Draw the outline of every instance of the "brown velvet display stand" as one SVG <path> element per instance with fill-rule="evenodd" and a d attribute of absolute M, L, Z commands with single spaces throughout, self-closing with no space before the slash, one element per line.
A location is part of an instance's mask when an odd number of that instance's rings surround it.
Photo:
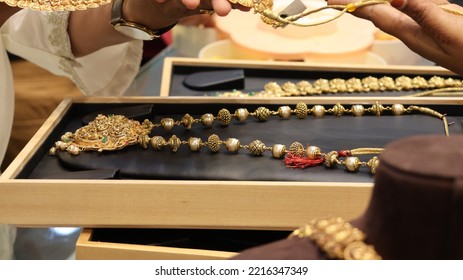
<path fill-rule="evenodd" d="M 374 179 L 374 188 L 371 200 L 365 213 L 350 223 L 363 231 L 367 237 L 365 242 L 374 246 L 383 259 L 393 259 L 397 260 L 418 259 L 432 260 L 445 259 L 463 259 L 463 136 L 415 136 L 390 143 L 380 157 L 381 162 Z M 278 241 L 246 250 L 237 255 L 234 259 L 327 259 L 326 255 L 308 238 L 293 238 Z"/>

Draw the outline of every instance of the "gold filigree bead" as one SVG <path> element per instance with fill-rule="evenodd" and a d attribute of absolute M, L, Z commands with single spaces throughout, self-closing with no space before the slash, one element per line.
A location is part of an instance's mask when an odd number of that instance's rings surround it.
<path fill-rule="evenodd" d="M 412 79 L 412 85 L 414 89 L 421 89 L 426 88 L 428 87 L 428 83 L 426 79 L 420 76 L 417 76 Z"/>
<path fill-rule="evenodd" d="M 429 79 L 428 84 L 431 86 L 429 87 L 440 88 L 445 87 L 445 79 L 441 77 L 435 76 L 434 76 Z"/>
<path fill-rule="evenodd" d="M 296 84 L 295 84 L 291 82 L 287 82 L 283 84 L 282 89 L 285 93 L 287 95 L 298 95 L 299 93 L 298 89 L 297 88 Z"/>
<path fill-rule="evenodd" d="M 374 174 L 376 173 L 376 170 L 379 165 L 380 161 L 378 157 L 376 156 L 374 156 L 374 157 L 370 159 L 367 163 L 368 168 L 369 168 L 371 173 Z"/>
<path fill-rule="evenodd" d="M 244 121 L 248 118 L 249 114 L 248 110 L 245 108 L 240 108 L 236 110 L 234 115 L 236 120 L 240 121 Z"/>
<path fill-rule="evenodd" d="M 358 105 L 353 105 L 352 108 L 352 112 L 353 116 L 358 117 L 363 116 L 365 113 L 365 109 L 363 105 L 356 104 Z"/>
<path fill-rule="evenodd" d="M 191 115 L 187 114 L 185 114 L 181 120 L 181 122 L 185 128 L 190 129 L 191 129 L 191 128 L 195 121 L 193 117 Z"/>
<path fill-rule="evenodd" d="M 324 116 L 326 111 L 324 106 L 320 105 L 317 105 L 313 106 L 313 107 L 311 111 L 313 116 L 318 117 L 322 117 Z"/>
<path fill-rule="evenodd" d="M 182 141 L 175 135 L 172 135 L 168 141 L 167 144 L 171 149 L 173 152 L 177 152 L 181 145 L 182 145 Z"/>
<path fill-rule="evenodd" d="M 222 143 L 222 142 L 217 134 L 213 134 L 208 137 L 207 145 L 210 150 L 210 151 L 215 153 L 219 151 L 221 147 Z"/>
<path fill-rule="evenodd" d="M 191 151 L 199 151 L 201 149 L 202 145 L 202 140 L 200 138 L 196 137 L 190 137 L 188 140 L 188 145 Z"/>
<path fill-rule="evenodd" d="M 249 148 L 248 149 L 252 155 L 257 156 L 258 156 L 262 155 L 265 151 L 266 147 L 267 148 L 264 143 L 259 140 L 254 140 L 249 144 Z"/>
<path fill-rule="evenodd" d="M 204 126 L 209 127 L 211 127 L 213 123 L 215 118 L 214 117 L 212 114 L 208 113 L 201 115 L 201 122 Z"/>
<path fill-rule="evenodd" d="M 363 84 L 365 89 L 367 89 L 367 91 L 378 91 L 380 90 L 380 86 L 379 83 L 378 78 L 370 76 L 363 78 L 362 81 Z"/>
<path fill-rule="evenodd" d="M 332 109 L 332 112 L 334 116 L 341 117 L 344 113 L 346 111 L 344 107 L 339 103 L 338 103 L 334 105 Z"/>
<path fill-rule="evenodd" d="M 175 124 L 175 123 L 174 119 L 170 118 L 162 118 L 160 122 L 161 125 L 165 131 L 170 131 L 174 128 Z"/>
<path fill-rule="evenodd" d="M 379 81 L 380 86 L 380 90 L 383 91 L 395 90 L 396 88 L 395 82 L 393 78 L 391 77 L 383 76 L 385 77 L 380 78 Z"/>
<path fill-rule="evenodd" d="M 321 149 L 319 147 L 315 146 L 308 146 L 306 150 L 306 154 L 307 158 L 312 159 L 310 160 L 318 159 L 321 155 Z"/>
<path fill-rule="evenodd" d="M 348 90 L 348 92 L 363 92 L 364 90 L 363 85 L 361 80 L 357 78 L 351 78 L 347 80 L 346 83 Z"/>
<path fill-rule="evenodd" d="M 238 152 L 241 146 L 239 140 L 235 138 L 228 138 L 226 142 L 225 143 L 226 147 L 229 152 L 234 153 Z"/>
<path fill-rule="evenodd" d="M 304 146 L 299 142 L 295 142 L 290 145 L 290 149 L 289 149 L 292 155 L 293 154 L 295 156 L 302 157 L 304 155 L 305 151 Z"/>
<path fill-rule="evenodd" d="M 348 87 L 345 80 L 343 79 L 337 78 L 330 80 L 330 86 L 331 90 L 333 93 L 342 92 L 348 92 Z"/>
<path fill-rule="evenodd" d="M 326 92 L 330 92 L 330 85 L 329 80 L 325 79 L 317 79 L 313 84 L 314 87 L 318 89 L 321 93 Z"/>
<path fill-rule="evenodd" d="M 160 151 L 161 150 L 165 147 L 167 143 L 165 139 L 163 137 L 159 136 L 156 136 L 152 137 L 150 142 L 152 147 L 156 150 Z"/>
<path fill-rule="evenodd" d="M 267 93 L 274 95 L 282 92 L 282 89 L 278 83 L 274 82 L 270 82 L 264 85 L 264 91 Z"/>
<path fill-rule="evenodd" d="M 232 117 L 232 116 L 228 110 L 226 109 L 221 109 L 218 113 L 217 117 L 222 126 L 228 126 L 230 124 Z"/>
<path fill-rule="evenodd" d="M 396 83 L 397 90 L 409 90 L 413 89 L 412 79 L 410 77 L 404 76 L 399 76 L 401 77 L 397 77 L 395 81 Z"/>
<path fill-rule="evenodd" d="M 267 120 L 270 115 L 271 117 L 271 112 L 268 108 L 264 107 L 260 107 L 255 110 L 255 115 L 258 119 L 262 121 L 266 121 Z"/>
<path fill-rule="evenodd" d="M 360 165 L 360 160 L 358 157 L 354 157 L 350 156 L 351 157 L 346 157 L 345 162 L 345 166 L 347 170 L 351 172 L 355 172 L 358 171 L 359 168 L 361 164 Z"/>
<path fill-rule="evenodd" d="M 391 111 L 393 115 L 403 115 L 405 113 L 405 109 L 404 105 L 400 104 L 393 104 L 391 108 Z"/>
<path fill-rule="evenodd" d="M 79 155 L 80 153 L 80 151 L 78 147 L 74 145 L 71 145 L 65 150 L 69 153 L 73 155 Z"/>
<path fill-rule="evenodd" d="M 299 102 L 296 106 L 296 115 L 298 119 L 305 119 L 307 117 L 308 113 L 308 109 L 307 105 L 303 102 Z"/>
<path fill-rule="evenodd" d="M 380 116 L 383 111 L 384 111 L 384 107 L 378 102 L 376 102 L 371 108 L 371 112 L 376 116 Z"/>
<path fill-rule="evenodd" d="M 292 109 L 288 106 L 281 106 L 280 108 L 279 106 L 278 113 L 279 117 L 283 119 L 289 119 L 292 113 Z"/>
<path fill-rule="evenodd" d="M 272 156 L 275 158 L 283 158 L 285 156 L 286 152 L 286 146 L 281 144 L 274 144 L 272 148 Z"/>
<path fill-rule="evenodd" d="M 307 81 L 304 80 L 299 82 L 296 85 L 299 92 L 301 92 L 301 94 L 306 94 L 310 92 L 310 91 L 313 87 L 311 83 Z"/>
<path fill-rule="evenodd" d="M 334 151 L 328 152 L 325 156 L 324 164 L 325 166 L 330 168 L 335 166 L 337 164 L 338 158 L 338 152 Z"/>

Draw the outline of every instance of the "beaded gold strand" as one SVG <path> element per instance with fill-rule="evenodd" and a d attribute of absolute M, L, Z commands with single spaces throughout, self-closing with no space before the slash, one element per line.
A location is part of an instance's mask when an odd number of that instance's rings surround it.
<path fill-rule="evenodd" d="M 208 112 L 197 119 L 187 114 L 179 121 L 169 118 L 163 118 L 157 125 L 146 119 L 141 123 L 121 115 L 99 115 L 87 125 L 81 128 L 77 129 L 75 133 L 67 132 L 60 138 L 50 150 L 50 154 L 54 155 L 58 150 L 67 152 L 75 156 L 86 151 L 96 151 L 101 152 L 119 150 L 132 145 L 138 144 L 145 148 L 151 145 L 154 149 L 159 151 L 167 147 L 176 153 L 181 146 L 186 146 L 193 152 L 199 151 L 206 146 L 211 152 L 216 153 L 224 146 L 229 153 L 236 153 L 242 149 L 248 150 L 252 156 L 261 156 L 266 152 L 270 152 L 273 158 L 284 159 L 286 166 L 299 169 L 320 165 L 331 167 L 342 165 L 349 171 L 353 172 L 358 171 L 360 167 L 368 167 L 371 173 L 375 173 L 379 161 L 376 155 L 382 152 L 383 148 L 357 148 L 349 150 L 322 152 L 319 147 L 311 145 L 305 147 L 299 142 L 292 143 L 288 150 L 284 144 L 275 144 L 268 146 L 260 140 L 255 140 L 247 145 L 242 145 L 240 140 L 236 138 L 220 139 L 219 135 L 213 134 L 205 140 L 198 137 L 191 137 L 184 141 L 173 134 L 168 140 L 160 136 L 149 136 L 154 128 L 162 128 L 167 131 L 171 131 L 174 126 L 181 125 L 190 130 L 194 123 L 200 123 L 210 128 L 217 119 L 222 126 L 228 126 L 232 120 L 245 121 L 251 115 L 264 122 L 271 116 L 278 116 L 282 119 L 289 119 L 293 114 L 299 119 L 304 119 L 311 115 L 319 118 L 329 114 L 339 117 L 348 114 L 358 117 L 368 114 L 379 116 L 388 110 L 394 115 L 402 115 L 416 112 L 438 118 L 443 121 L 445 135 L 449 135 L 447 118 L 442 114 L 429 108 L 412 105 L 407 107 L 401 104 L 394 104 L 390 106 L 383 106 L 377 102 L 366 109 L 363 105 L 352 105 L 349 110 L 339 103 L 328 109 L 321 105 L 314 105 L 310 110 L 306 104 L 300 101 L 293 110 L 290 106 L 280 106 L 276 112 L 265 107 L 260 107 L 250 114 L 246 108 L 238 108 L 233 115 L 226 108 L 220 109 L 216 117 Z M 369 161 L 362 161 L 357 157 L 363 155 L 375 155 Z"/>
<path fill-rule="evenodd" d="M 384 76 L 379 78 L 371 76 L 363 78 L 357 78 L 343 79 L 337 78 L 329 80 L 327 79 L 318 79 L 311 83 L 311 82 L 304 80 L 295 83 L 288 81 L 281 85 L 275 82 L 270 82 L 264 85 L 264 89 L 259 92 L 248 93 L 239 91 L 217 93 L 218 96 L 229 97 L 247 97 L 251 96 L 262 97 L 281 97 L 304 96 L 311 96 L 327 94 L 352 93 L 384 92 L 399 91 L 407 91 L 422 90 L 423 92 L 407 95 L 407 97 L 415 97 L 445 95 L 463 95 L 463 80 L 455 78 L 447 78 L 436 76 L 426 79 L 420 76 L 410 77 L 403 75 L 395 78 Z"/>
<path fill-rule="evenodd" d="M 365 243 L 366 235 L 359 229 L 353 226 L 340 217 L 336 218 L 314 219 L 309 224 L 297 229 L 290 234 L 287 238 L 310 238 L 320 249 L 326 253 L 328 257 L 332 259 L 349 260 L 382 260 L 381 256 L 376 251 L 374 247 Z"/>

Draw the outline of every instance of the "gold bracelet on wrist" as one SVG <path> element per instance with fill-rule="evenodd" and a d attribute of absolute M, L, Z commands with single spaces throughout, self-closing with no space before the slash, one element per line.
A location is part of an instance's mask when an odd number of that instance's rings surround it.
<path fill-rule="evenodd" d="M 308 224 L 292 232 L 287 238 L 309 238 L 316 243 L 319 248 L 327 254 L 329 258 L 345 260 L 379 260 L 383 258 L 375 251 L 374 246 L 364 243 L 366 236 L 360 229 L 354 227 L 349 223 L 338 217 L 339 218 L 314 219 Z"/>

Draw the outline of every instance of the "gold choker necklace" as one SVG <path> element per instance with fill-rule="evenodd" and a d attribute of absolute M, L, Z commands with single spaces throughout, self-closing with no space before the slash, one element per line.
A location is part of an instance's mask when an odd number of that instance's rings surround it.
<path fill-rule="evenodd" d="M 156 124 L 146 119 L 141 123 L 121 115 L 99 115 L 87 125 L 78 129 L 75 133 L 67 132 L 55 144 L 50 150 L 50 155 L 55 155 L 57 151 L 66 151 L 74 156 L 87 151 L 112 151 L 124 149 L 125 147 L 138 144 L 145 148 L 150 145 L 156 150 L 161 150 L 167 147 L 175 152 L 182 146 L 188 146 L 191 151 L 196 152 L 205 147 L 215 153 L 220 151 L 223 145 L 229 153 L 236 153 L 241 149 L 247 149 L 252 156 L 261 156 L 266 152 L 270 152 L 274 158 L 284 158 L 286 166 L 299 169 L 320 165 L 331 167 L 342 164 L 349 171 L 353 172 L 358 171 L 361 166 L 368 167 L 371 173 L 375 173 L 380 160 L 375 156 L 367 161 L 360 161 L 359 155 L 379 155 L 384 149 L 365 147 L 346 150 L 323 152 L 318 146 L 305 146 L 298 142 L 291 143 L 288 150 L 284 144 L 275 144 L 271 147 L 259 140 L 255 140 L 247 145 L 242 145 L 239 139 L 235 138 L 221 139 L 217 134 L 212 134 L 205 141 L 198 137 L 192 137 L 183 141 L 174 134 L 167 140 L 161 136 L 149 136 L 154 128 L 162 128 L 166 131 L 170 131 L 176 126 L 183 126 L 187 129 L 198 123 L 210 128 L 217 119 L 222 126 L 228 126 L 233 119 L 240 122 L 246 121 L 250 115 L 261 121 L 265 121 L 272 116 L 277 116 L 282 119 L 289 119 L 293 114 L 299 119 L 304 119 L 311 115 L 319 118 L 329 114 L 339 117 L 348 114 L 358 117 L 368 114 L 379 116 L 388 111 L 394 115 L 401 115 L 413 113 L 418 113 L 438 118 L 443 121 L 445 135 L 449 135 L 447 119 L 444 115 L 429 108 L 411 105 L 405 108 L 402 104 L 395 104 L 391 106 L 383 106 L 377 102 L 370 107 L 366 108 L 362 105 L 353 105 L 348 109 L 339 103 L 328 109 L 321 105 L 314 105 L 310 110 L 306 104 L 300 101 L 293 110 L 290 106 L 280 106 L 276 112 L 265 107 L 259 107 L 254 112 L 250 112 L 245 108 L 239 108 L 232 114 L 226 109 L 221 109 L 216 116 L 207 112 L 197 119 L 187 114 L 180 120 L 175 120 L 171 118 L 164 118 Z"/>

